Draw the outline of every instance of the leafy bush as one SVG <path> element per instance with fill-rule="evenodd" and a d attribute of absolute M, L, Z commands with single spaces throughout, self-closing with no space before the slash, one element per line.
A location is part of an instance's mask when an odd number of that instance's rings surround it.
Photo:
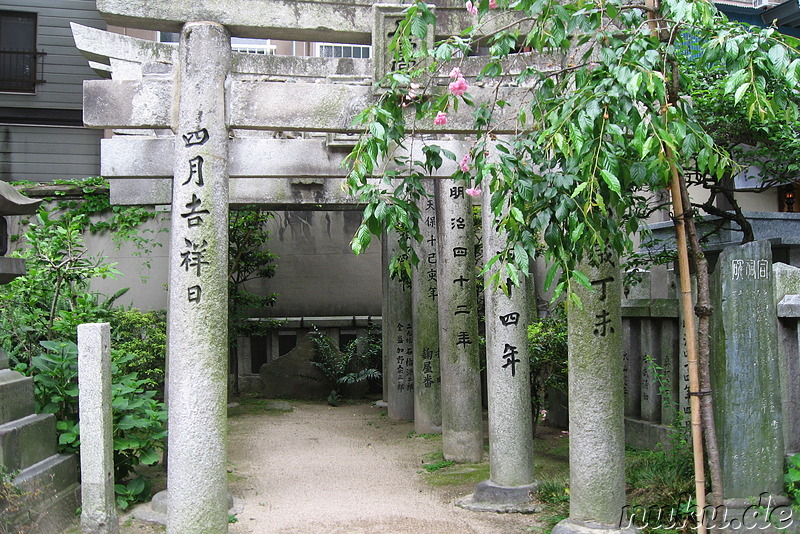
<path fill-rule="evenodd" d="M 568 354 L 566 313 L 564 311 L 563 306 L 559 306 L 548 316 L 538 320 L 528 326 L 528 336 L 531 371 L 531 398 L 534 422 L 537 422 L 546 404 L 547 395 L 549 390 L 567 390 L 567 366 Z"/>
<path fill-rule="evenodd" d="M 74 216 L 67 214 L 55 219 L 45 208 L 40 208 L 35 221 L 30 222 L 24 236 L 27 246 L 13 254 L 26 260 L 26 273 L 6 285 L 0 286 L 0 310 L 5 326 L 0 332 L 0 343 L 14 362 L 29 364 L 33 355 L 39 352 L 39 341 L 44 340 L 68 339 L 75 341 L 77 326 L 82 323 L 108 320 L 115 300 L 127 290 L 123 290 L 110 297 L 91 292 L 89 286 L 91 279 L 113 277 L 119 273 L 114 264 L 88 255 L 81 233 L 86 223 L 83 215 Z"/>
<path fill-rule="evenodd" d="M 112 406 L 114 461 L 114 473 L 118 488 L 118 504 L 123 507 L 147 497 L 145 481 L 139 477 L 131 477 L 139 464 L 152 465 L 158 462 L 161 452 L 165 447 L 166 431 L 165 427 L 166 411 L 164 404 L 155 399 L 155 391 L 145 389 L 148 381 L 139 379 L 136 372 L 121 371 L 137 356 L 114 350 L 112 354 Z M 33 376 L 38 413 L 55 413 L 59 434 L 59 452 L 70 453 L 79 453 L 80 441 L 78 414 L 78 349 L 76 343 L 44 341 L 40 343 L 47 351 L 33 356 L 29 373 Z M 18 365 L 17 369 L 26 370 L 23 365 Z"/>
<path fill-rule="evenodd" d="M 162 310 L 143 312 L 137 309 L 114 309 L 110 317 L 112 341 L 112 346 L 121 353 L 127 354 L 131 357 L 124 362 L 117 361 L 121 374 L 136 372 L 140 380 L 146 381 L 149 388 L 154 388 L 163 397 L 165 377 L 166 355 L 166 311 Z"/>
<path fill-rule="evenodd" d="M 98 181 L 83 187 L 90 200 L 79 204 L 59 202 L 56 211 L 42 206 L 33 219 L 22 223 L 28 225 L 22 237 L 24 244 L 14 255 L 25 259 L 27 272 L 7 285 L 0 286 L 0 312 L 5 328 L 0 329 L 0 345 L 7 353 L 16 369 L 33 377 L 38 412 L 56 414 L 60 452 L 77 452 L 79 447 L 76 326 L 83 323 L 111 321 L 119 313 L 123 326 L 114 338 L 124 346 L 126 342 L 132 353 L 115 350 L 112 354 L 112 396 L 115 479 L 118 484 L 119 504 L 124 507 L 133 500 L 147 497 L 146 481 L 134 476 L 137 465 L 157 463 L 165 438 L 165 411 L 151 386 L 158 381 L 158 370 L 163 374 L 163 356 L 158 360 L 159 349 L 152 349 L 158 342 L 157 336 L 143 335 L 141 329 L 128 335 L 134 329 L 132 316 L 114 310 L 114 301 L 128 290 L 121 290 L 110 298 L 90 290 L 92 279 L 113 277 L 120 272 L 104 258 L 94 258 L 90 256 L 83 240 L 83 232 L 89 230 L 112 230 L 115 235 L 133 239 L 136 224 L 151 217 L 141 208 L 113 208 L 101 228 L 92 224 L 88 218 L 108 208 L 108 193 L 98 193 Z"/>
<path fill-rule="evenodd" d="M 787 459 L 787 470 L 784 478 L 786 493 L 792 499 L 795 506 L 800 506 L 800 454 L 795 454 Z"/>
<path fill-rule="evenodd" d="M 369 380 L 377 380 L 381 378 L 381 373 L 375 368 L 370 366 L 376 359 L 375 350 L 380 351 L 380 344 L 374 342 L 375 330 L 370 331 L 363 344 L 359 344 L 359 339 L 350 342 L 343 351 L 339 350 L 331 338 L 321 333 L 314 327 L 312 335 L 315 347 L 315 358 L 311 363 L 321 371 L 332 388 L 331 393 L 328 398 L 328 403 L 333 406 L 337 406 L 341 399 L 341 389 L 345 386 L 356 384 Z"/>

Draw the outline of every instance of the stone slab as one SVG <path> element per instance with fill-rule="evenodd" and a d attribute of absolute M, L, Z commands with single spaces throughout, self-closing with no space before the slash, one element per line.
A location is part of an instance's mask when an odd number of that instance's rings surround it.
<path fill-rule="evenodd" d="M 263 365 L 260 370 L 260 376 L 263 387 L 262 394 L 267 397 L 285 397 L 305 399 L 317 399 L 326 398 L 331 390 L 331 386 L 326 383 L 324 376 L 319 369 L 311 364 L 314 353 L 314 343 L 311 335 L 307 334 L 298 341 L 297 346 L 288 353 Z"/>
<path fill-rule="evenodd" d="M 800 318 L 800 294 L 791 294 L 783 297 L 778 304 L 777 311 L 778 317 L 785 318 Z"/>
<path fill-rule="evenodd" d="M 5 424 L 0 426 L 0 463 L 12 472 L 25 469 L 55 454 L 56 448 L 55 417 L 51 414 L 35 414 Z"/>
<path fill-rule="evenodd" d="M 714 396 L 715 415 L 726 496 L 730 498 L 755 498 L 764 491 L 777 494 L 783 490 L 784 449 L 782 424 L 780 387 L 776 379 L 779 373 L 776 312 L 771 247 L 768 241 L 758 241 L 722 250 L 714 277 L 714 314 L 712 318 L 712 360 L 711 379 Z"/>
<path fill-rule="evenodd" d="M 626 417 L 624 422 L 625 426 L 625 445 L 640 449 L 655 449 L 659 445 L 667 449 L 669 445 L 669 427 L 648 421 Z"/>
<path fill-rule="evenodd" d="M 85 80 L 83 88 L 83 121 L 86 126 L 92 128 L 172 128 L 174 118 L 172 114 L 173 84 L 172 79 L 149 79 L 140 81 L 134 80 Z"/>
<path fill-rule="evenodd" d="M 35 492 L 36 496 L 44 500 L 50 495 L 64 491 L 76 484 L 78 480 L 78 460 L 75 454 L 57 454 L 49 457 L 19 472 L 13 481 L 14 485 L 25 491 Z"/>
<path fill-rule="evenodd" d="M 178 32 L 184 21 L 208 20 L 224 24 L 234 36 L 241 37 L 365 44 L 370 44 L 372 36 L 372 4 L 378 2 L 371 0 L 341 0 L 335 3 L 324 0 L 229 0 L 223 3 L 212 0 L 175 0 L 168 2 L 154 2 L 147 0 L 98 0 L 97 7 L 108 23 L 120 26 Z M 437 7 L 437 35 L 460 34 L 462 30 L 476 21 L 467 13 L 461 0 L 432 0 Z M 490 22 L 483 31 L 489 32 L 508 23 L 511 19 L 505 14 Z"/>
<path fill-rule="evenodd" d="M 352 124 L 353 116 L 372 102 L 372 86 L 326 83 L 290 83 L 253 80 L 234 80 L 228 87 L 228 121 L 231 128 L 260 130 L 347 133 L 359 133 L 363 128 Z M 161 129 L 174 127 L 172 78 L 152 77 L 139 80 L 85 80 L 83 94 L 84 124 L 91 128 Z M 447 125 L 435 126 L 433 120 L 416 122 L 414 127 L 418 133 L 471 133 L 474 129 L 474 120 L 470 107 L 462 106 L 458 112 L 450 112 Z M 506 87 L 501 89 L 472 87 L 469 92 L 476 104 L 493 101 L 497 97 L 513 103 L 518 100 L 515 96 L 519 89 Z M 517 106 L 509 105 L 496 112 L 495 134 L 511 133 L 515 131 Z M 414 110 L 407 110 L 409 121 L 413 121 Z"/>
<path fill-rule="evenodd" d="M 5 369 L 0 372 L 0 426 L 10 422 L 33 414 L 35 410 L 35 405 L 33 385 L 33 378 L 24 376 L 19 373 Z"/>
<path fill-rule="evenodd" d="M 18 277 L 25 274 L 25 260 L 21 258 L 16 258 L 0 256 L 0 284 L 6 284 Z"/>
<path fill-rule="evenodd" d="M 293 178 L 287 185 L 324 185 L 324 178 L 345 178 L 349 171 L 341 166 L 348 152 L 326 148 L 326 139 L 289 139 L 233 138 L 229 146 L 230 155 L 229 174 L 231 178 Z M 175 141 L 173 137 L 117 136 L 101 140 L 101 174 L 108 178 L 171 178 L 173 171 L 171 160 Z M 471 144 L 464 141 L 442 141 L 435 142 L 439 146 L 456 154 L 467 153 Z M 444 158 L 442 166 L 434 175 L 449 176 L 459 169 L 456 162 Z M 411 151 L 397 150 L 396 157 L 407 156 L 414 159 L 422 158 L 422 143 L 416 143 Z M 398 165 L 389 165 L 391 170 L 402 170 Z M 341 182 L 337 182 L 334 188 L 340 190 Z M 297 179 L 307 179 L 302 183 Z M 291 192 L 285 192 L 290 198 Z"/>

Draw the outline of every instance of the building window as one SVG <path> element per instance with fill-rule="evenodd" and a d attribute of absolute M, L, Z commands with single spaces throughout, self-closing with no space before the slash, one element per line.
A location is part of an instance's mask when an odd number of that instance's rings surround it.
<path fill-rule="evenodd" d="M 0 11 L 0 91 L 34 93 L 36 84 L 43 83 L 41 76 L 44 53 L 36 51 L 36 42 L 37 22 L 36 13 L 5 11 Z"/>
<path fill-rule="evenodd" d="M 366 59 L 370 58 L 370 53 L 371 47 L 363 45 L 346 45 L 327 43 L 318 43 L 318 57 L 343 58 L 353 58 Z"/>

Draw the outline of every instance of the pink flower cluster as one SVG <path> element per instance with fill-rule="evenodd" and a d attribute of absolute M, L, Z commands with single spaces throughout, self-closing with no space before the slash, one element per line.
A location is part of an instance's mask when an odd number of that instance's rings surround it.
<path fill-rule="evenodd" d="M 454 67 L 451 71 L 449 77 L 454 80 L 454 81 L 449 84 L 449 89 L 451 93 L 456 96 L 460 96 L 464 94 L 468 89 L 468 85 L 463 76 L 459 68 L 460 67 Z"/>
<path fill-rule="evenodd" d="M 465 190 L 466 194 L 472 197 L 476 197 L 482 194 L 482 190 L 480 188 L 474 187 L 476 188 L 469 188 Z"/>
<path fill-rule="evenodd" d="M 460 167 L 463 172 L 469 172 L 470 169 L 469 160 L 470 159 L 469 154 L 465 154 L 462 158 L 460 162 Z"/>
<path fill-rule="evenodd" d="M 434 124 L 437 125 L 443 125 L 447 124 L 447 115 L 444 111 L 439 111 L 436 116 L 434 120 Z"/>
<path fill-rule="evenodd" d="M 474 15 L 478 14 L 477 0 L 475 4 L 470 0 L 468 0 L 465 4 L 466 9 L 470 14 Z M 489 5 L 488 3 L 490 9 L 494 9 L 498 7 L 497 0 L 489 0 Z"/>

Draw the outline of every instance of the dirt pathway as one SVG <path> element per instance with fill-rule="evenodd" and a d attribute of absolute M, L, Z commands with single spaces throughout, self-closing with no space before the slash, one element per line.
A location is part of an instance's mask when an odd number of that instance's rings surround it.
<path fill-rule="evenodd" d="M 388 421 L 381 409 L 366 403 L 332 408 L 322 404 L 293 403 L 294 410 L 289 413 L 266 412 L 245 406 L 244 413 L 230 417 L 229 456 L 231 467 L 230 489 L 236 501 L 237 521 L 230 529 L 232 534 L 365 534 L 370 533 L 407 534 L 506 534 L 537 531 L 535 516 L 468 512 L 454 506 L 452 501 L 470 488 L 433 488 L 424 480 L 421 471 L 423 457 L 441 447 L 441 440 L 410 436 L 413 425 Z"/>

